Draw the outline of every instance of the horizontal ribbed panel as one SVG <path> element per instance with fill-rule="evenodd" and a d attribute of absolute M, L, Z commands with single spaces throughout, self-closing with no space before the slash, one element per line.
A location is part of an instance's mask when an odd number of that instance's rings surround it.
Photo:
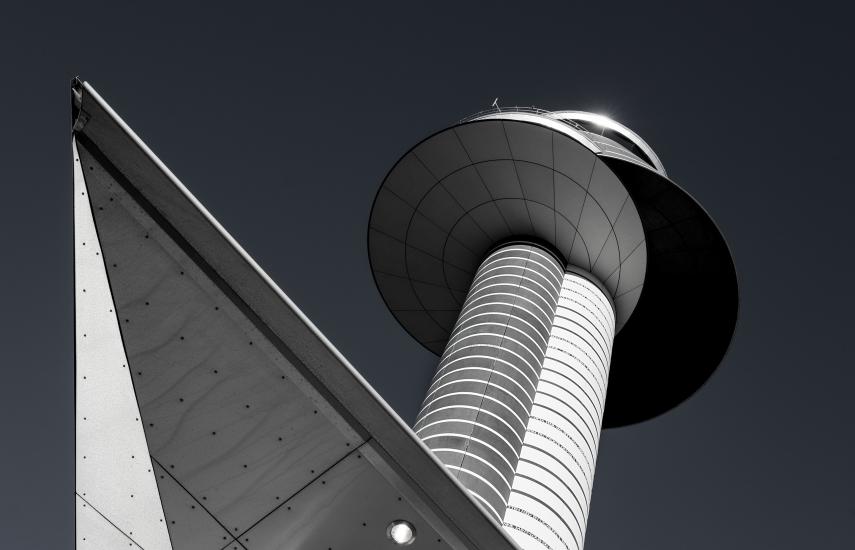
<path fill-rule="evenodd" d="M 524 550 L 577 550 L 583 547 L 605 399 L 615 324 L 614 311 L 608 299 L 596 285 L 579 275 L 568 273 L 564 276 L 545 356 L 513 481 L 503 524 Z"/>
<path fill-rule="evenodd" d="M 515 242 L 500 248 L 487 256 L 476 273 L 415 425 L 416 432 L 475 498 L 500 521 L 504 515 L 540 378 L 562 282 L 563 268 L 553 256 L 536 246 Z"/>

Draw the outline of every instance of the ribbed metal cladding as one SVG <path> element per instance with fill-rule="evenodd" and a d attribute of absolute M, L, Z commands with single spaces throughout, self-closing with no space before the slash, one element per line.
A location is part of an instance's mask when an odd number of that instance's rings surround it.
<path fill-rule="evenodd" d="M 503 525 L 524 550 L 576 550 L 583 548 L 608 379 L 615 324 L 614 310 L 610 301 L 597 284 L 579 275 L 567 273 L 564 278 L 543 366 L 514 478 Z"/>
<path fill-rule="evenodd" d="M 542 248 L 528 243 L 511 243 L 497 249 L 486 257 L 477 271 L 415 425 L 416 432 L 475 498 L 501 522 L 505 512 L 543 365 L 561 287 L 564 270 L 558 260 Z"/>

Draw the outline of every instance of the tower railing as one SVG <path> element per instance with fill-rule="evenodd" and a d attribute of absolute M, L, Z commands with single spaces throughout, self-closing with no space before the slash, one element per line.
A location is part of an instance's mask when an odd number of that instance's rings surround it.
<path fill-rule="evenodd" d="M 458 125 L 489 115 L 503 113 L 524 113 L 542 115 L 551 115 L 552 111 L 532 106 L 521 106 L 501 107 L 496 106 L 483 110 L 463 118 L 458 121 Z M 573 121 L 549 117 L 553 120 L 564 124 L 578 131 L 587 132 L 590 131 Z"/>

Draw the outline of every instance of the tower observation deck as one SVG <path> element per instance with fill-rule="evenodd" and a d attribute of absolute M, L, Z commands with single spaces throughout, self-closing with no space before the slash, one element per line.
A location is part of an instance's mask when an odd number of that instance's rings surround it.
<path fill-rule="evenodd" d="M 737 278 L 729 249 L 710 216 L 669 177 L 651 146 L 628 128 L 605 117 L 584 112 L 529 109 L 498 109 L 476 114 L 423 140 L 400 158 L 383 181 L 372 208 L 367 242 L 375 282 L 392 314 L 417 341 L 442 358 L 413 429 L 482 507 L 526 550 L 582 548 L 601 429 L 641 422 L 671 409 L 694 393 L 719 365 L 734 332 L 738 306 Z"/>

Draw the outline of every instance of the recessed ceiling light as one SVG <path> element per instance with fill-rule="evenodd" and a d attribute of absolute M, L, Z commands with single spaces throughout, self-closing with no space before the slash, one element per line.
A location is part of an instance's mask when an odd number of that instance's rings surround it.
<path fill-rule="evenodd" d="M 414 526 L 406 520 L 396 520 L 391 522 L 387 528 L 387 536 L 398 545 L 403 546 L 411 544 L 416 539 L 416 531 Z"/>

